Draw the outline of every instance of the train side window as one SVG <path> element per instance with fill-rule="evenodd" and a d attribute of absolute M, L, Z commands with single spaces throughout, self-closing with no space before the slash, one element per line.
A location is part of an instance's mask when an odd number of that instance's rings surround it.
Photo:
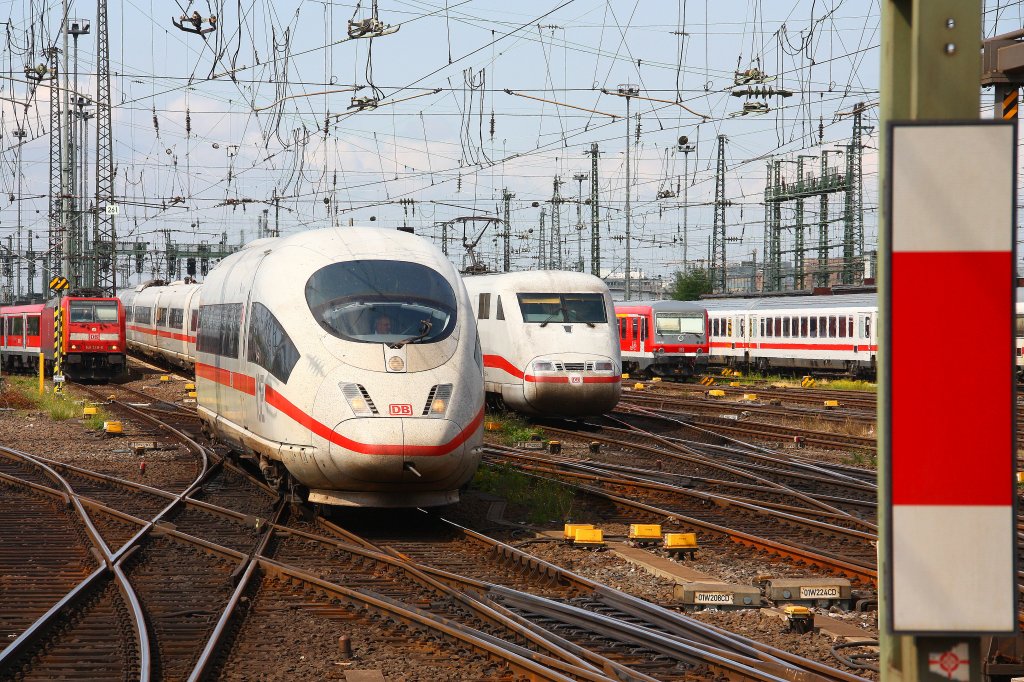
<path fill-rule="evenodd" d="M 765 335 L 765 322 L 764 318 L 760 318 L 759 321 L 759 337 L 764 337 Z"/>
<path fill-rule="evenodd" d="M 282 326 L 270 310 L 260 303 L 253 303 L 250 313 L 247 355 L 248 360 L 264 368 L 280 381 L 287 383 L 290 374 L 300 357 L 299 352 Z"/>
<path fill-rule="evenodd" d="M 495 320 L 505 320 L 504 312 L 500 295 L 498 295 L 496 305 L 496 313 Z"/>
<path fill-rule="evenodd" d="M 839 318 L 839 330 L 838 328 L 840 338 L 845 338 L 848 336 L 847 331 L 847 319 L 844 315 Z"/>
<path fill-rule="evenodd" d="M 21 336 L 24 330 L 23 319 L 21 316 L 10 317 L 10 329 L 9 334 L 15 336 Z"/>
<path fill-rule="evenodd" d="M 865 319 L 866 324 L 865 325 L 865 333 L 864 335 L 866 339 L 871 339 L 871 317 L 867 316 Z"/>
<path fill-rule="evenodd" d="M 774 320 L 774 336 L 778 337 L 782 335 L 782 318 L 776 317 Z"/>
<path fill-rule="evenodd" d="M 491 293 L 479 293 L 478 310 L 478 319 L 489 319 L 490 313 L 490 303 Z"/>
<path fill-rule="evenodd" d="M 240 329 L 242 314 L 242 303 L 237 303 L 200 306 L 200 320 L 197 338 L 197 351 L 217 355 L 234 358 L 238 357 Z"/>
<path fill-rule="evenodd" d="M 818 317 L 811 317 L 809 320 L 809 334 L 810 338 L 817 338 L 818 334 Z"/>
<path fill-rule="evenodd" d="M 648 336 L 648 318 L 642 318 L 640 322 L 640 340 L 646 340 Z"/>
<path fill-rule="evenodd" d="M 837 318 L 834 316 L 829 316 L 829 338 L 837 338 Z"/>
<path fill-rule="evenodd" d="M 133 306 L 124 306 L 125 316 L 125 321 L 129 323 L 133 321 Z"/>
<path fill-rule="evenodd" d="M 151 322 L 151 308 L 143 306 L 134 306 L 134 318 L 135 322 L 149 325 Z"/>
<path fill-rule="evenodd" d="M 783 319 L 783 331 L 782 335 L 785 337 L 789 337 L 791 331 L 790 318 L 787 317 Z"/>
<path fill-rule="evenodd" d="M 180 329 L 183 328 L 184 320 L 184 310 L 180 308 L 171 308 L 169 316 L 169 326 L 176 329 Z"/>
<path fill-rule="evenodd" d="M 167 308 L 157 308 L 156 321 L 156 326 L 166 326 L 167 316 Z"/>
<path fill-rule="evenodd" d="M 27 336 L 39 336 L 40 332 L 40 318 L 36 316 L 27 318 Z"/>
<path fill-rule="evenodd" d="M 198 308 L 192 310 L 191 313 L 190 330 L 194 332 L 198 329 L 198 312 L 199 314 Z"/>
<path fill-rule="evenodd" d="M 806 338 L 808 335 L 808 317 L 800 317 L 800 336 Z"/>
<path fill-rule="evenodd" d="M 632 339 L 639 339 L 639 318 L 632 318 Z"/>
<path fill-rule="evenodd" d="M 847 322 L 848 336 L 853 338 L 854 334 L 854 328 L 853 315 L 847 317 Z"/>
<path fill-rule="evenodd" d="M 743 317 L 738 320 L 738 334 L 740 338 L 743 338 L 744 336 L 745 321 Z"/>

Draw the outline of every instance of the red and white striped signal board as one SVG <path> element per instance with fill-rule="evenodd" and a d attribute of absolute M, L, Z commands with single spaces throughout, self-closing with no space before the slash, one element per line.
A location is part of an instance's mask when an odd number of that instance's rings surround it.
<path fill-rule="evenodd" d="M 1015 553 L 1015 380 L 1014 375 L 1016 124 L 999 121 L 890 124 L 887 199 L 890 258 L 885 268 L 888 315 L 884 318 L 883 398 L 888 408 L 883 435 L 888 440 L 888 537 L 885 566 L 891 629 L 897 633 L 924 635 L 1013 632 L 1016 622 Z"/>

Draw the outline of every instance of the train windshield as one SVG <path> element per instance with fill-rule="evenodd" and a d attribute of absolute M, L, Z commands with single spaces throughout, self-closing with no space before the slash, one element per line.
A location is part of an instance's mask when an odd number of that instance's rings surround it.
<path fill-rule="evenodd" d="M 69 314 L 71 323 L 118 323 L 118 307 L 116 302 L 82 301 L 72 301 L 70 305 Z"/>
<path fill-rule="evenodd" d="M 696 334 L 700 335 L 705 333 L 704 314 L 700 312 L 687 313 L 681 312 L 656 313 L 656 334 L 663 335 Z"/>
<path fill-rule="evenodd" d="M 581 323 L 594 324 L 607 322 L 605 299 L 602 294 L 592 293 L 555 294 L 537 293 L 518 294 L 519 303 L 524 322 L 545 324 L 552 323 Z"/>
<path fill-rule="evenodd" d="M 330 264 L 314 273 L 307 282 L 305 292 L 307 304 L 320 326 L 334 336 L 345 340 L 366 343 L 434 343 L 447 338 L 453 331 L 457 318 L 457 302 L 453 288 L 439 272 L 420 264 L 400 261 L 364 260 Z"/>

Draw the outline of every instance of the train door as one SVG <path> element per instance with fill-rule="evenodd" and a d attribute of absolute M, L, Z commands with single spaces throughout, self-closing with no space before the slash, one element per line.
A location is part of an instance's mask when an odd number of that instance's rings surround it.
<path fill-rule="evenodd" d="M 640 325 L 640 347 L 646 352 L 653 352 L 653 337 L 648 333 L 649 325 L 649 317 L 643 317 L 639 319 Z"/>
<path fill-rule="evenodd" d="M 640 352 L 641 350 L 640 342 L 639 317 L 635 316 L 631 316 L 629 319 L 628 338 L 629 350 L 636 352 Z"/>

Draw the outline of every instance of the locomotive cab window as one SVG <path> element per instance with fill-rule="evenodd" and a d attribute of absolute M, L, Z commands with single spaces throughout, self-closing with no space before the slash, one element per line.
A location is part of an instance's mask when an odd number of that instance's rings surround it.
<path fill-rule="evenodd" d="M 287 383 L 290 373 L 300 358 L 300 354 L 281 324 L 268 308 L 258 302 L 252 304 L 249 320 L 247 360 L 264 368 L 280 381 Z"/>
<path fill-rule="evenodd" d="M 660 312 L 655 314 L 655 327 L 657 335 L 679 335 L 684 334 L 699 335 L 705 334 L 705 318 L 702 312 L 687 313 L 683 312 Z M 712 324 L 717 323 L 719 333 L 723 325 L 721 319 L 715 319 Z M 713 326 L 712 335 L 718 335 Z"/>
<path fill-rule="evenodd" d="M 419 263 L 375 260 L 362 260 L 333 263 L 315 272 L 305 284 L 305 298 L 311 312 L 320 326 L 331 335 L 344 340 L 362 343 L 434 343 L 449 337 L 456 327 L 458 305 L 453 288 L 439 272 Z"/>
<path fill-rule="evenodd" d="M 70 323 L 114 323 L 118 321 L 118 306 L 116 302 L 98 301 L 71 301 L 69 308 Z"/>
<path fill-rule="evenodd" d="M 126 322 L 134 322 L 134 308 L 131 306 L 125 306 L 125 316 Z"/>
<path fill-rule="evenodd" d="M 495 319 L 500 320 L 505 320 L 505 317 L 500 294 L 497 298 L 496 309 L 496 315 Z"/>
<path fill-rule="evenodd" d="M 517 295 L 524 322 L 545 325 L 552 323 L 584 323 L 590 325 L 607 323 L 605 298 L 602 294 L 578 293 L 571 294 L 525 293 Z"/>

